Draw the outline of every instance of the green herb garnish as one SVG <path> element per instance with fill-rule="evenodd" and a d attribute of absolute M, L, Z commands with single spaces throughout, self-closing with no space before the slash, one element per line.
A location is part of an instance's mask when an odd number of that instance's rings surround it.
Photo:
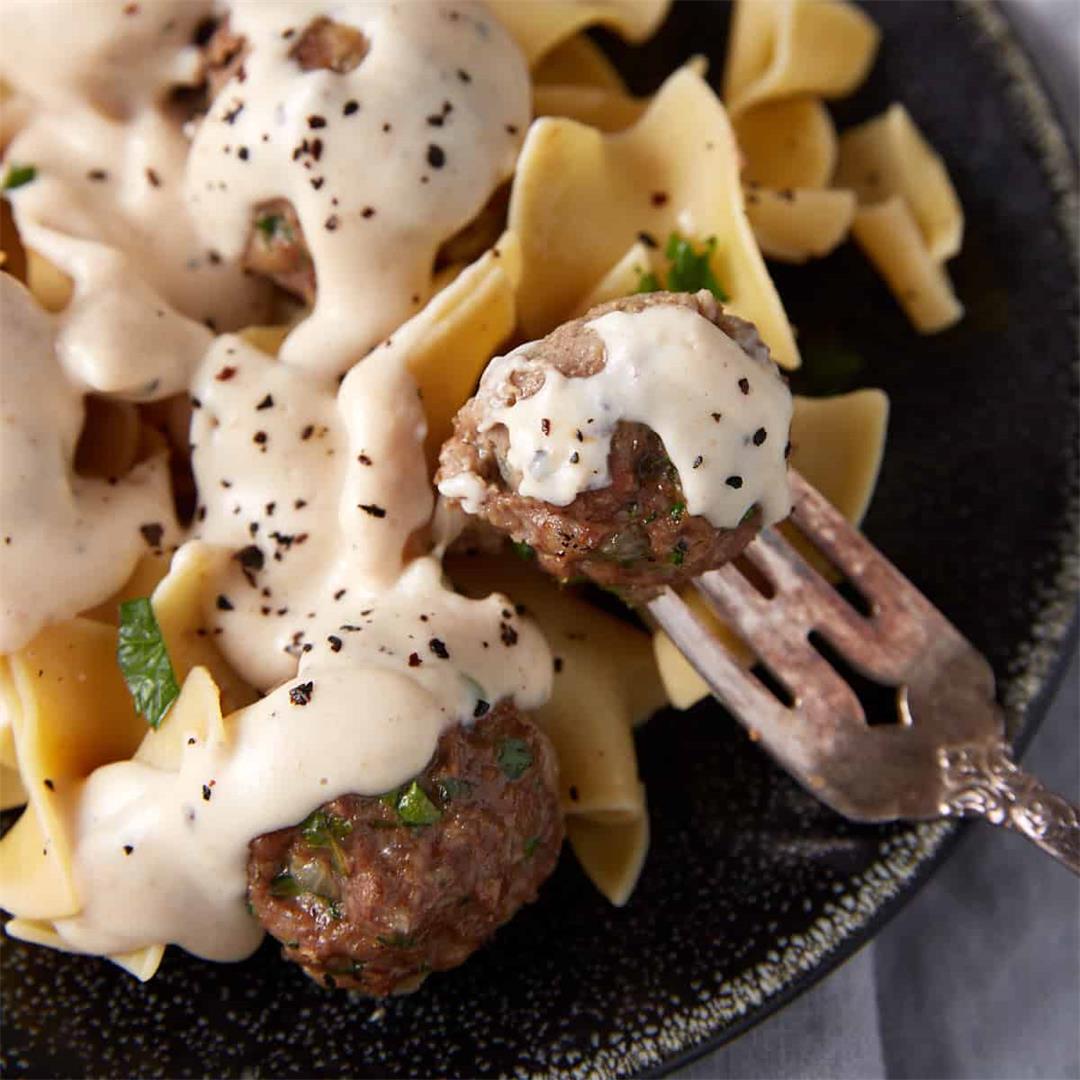
<path fill-rule="evenodd" d="M 329 850 L 335 871 L 342 875 L 348 873 L 348 865 L 341 843 L 348 837 L 352 830 L 352 824 L 345 819 L 323 810 L 316 810 L 301 824 L 301 833 L 307 843 L 314 848 L 325 848 Z"/>
<path fill-rule="evenodd" d="M 36 165 L 17 165 L 12 163 L 9 168 L 2 185 L 4 191 L 14 190 L 31 182 L 36 178 L 37 172 Z"/>
<path fill-rule="evenodd" d="M 268 214 L 259 217 L 256 221 L 256 227 L 267 241 L 271 240 L 280 232 L 285 233 L 284 220 L 281 214 Z"/>
<path fill-rule="evenodd" d="M 538 835 L 527 839 L 524 843 L 523 848 L 524 854 L 526 858 L 531 858 L 534 854 L 539 846 L 540 842 Z"/>
<path fill-rule="evenodd" d="M 396 808 L 399 818 L 407 825 L 415 827 L 425 826 L 433 824 L 441 818 L 441 812 L 432 802 L 415 779 L 399 796 L 396 803 Z"/>
<path fill-rule="evenodd" d="M 683 548 L 675 547 L 668 556 L 668 563 L 677 567 L 683 565 L 685 556 Z"/>
<path fill-rule="evenodd" d="M 656 272 L 639 271 L 638 293 L 650 293 L 666 289 L 675 292 L 696 292 L 701 289 L 708 289 L 718 300 L 727 301 L 729 297 L 716 278 L 711 266 L 711 259 L 717 245 L 716 237 L 711 237 L 706 240 L 701 251 L 695 249 L 692 242 L 673 231 L 669 236 L 664 252 L 669 264 L 666 276 L 666 284 Z"/>
<path fill-rule="evenodd" d="M 435 784 L 443 801 L 449 803 L 457 799 L 468 797 L 472 792 L 472 784 L 468 781 L 455 777 L 443 777 L 436 780 Z"/>
<path fill-rule="evenodd" d="M 121 603 L 117 651 L 117 662 L 138 711 L 154 730 L 158 728 L 180 691 L 161 630 L 153 611 L 149 598 L 139 598 Z"/>
<path fill-rule="evenodd" d="M 679 502 L 672 505 L 669 511 L 669 515 L 672 520 L 677 522 L 681 520 L 686 511 L 686 504 L 682 502 Z"/>
<path fill-rule="evenodd" d="M 282 871 L 270 881 L 270 892 L 273 897 L 292 898 L 300 895 L 303 890 L 289 871 Z"/>
<path fill-rule="evenodd" d="M 664 254 L 671 263 L 667 278 L 667 287 L 671 291 L 695 292 L 701 289 L 708 289 L 718 300 L 725 301 L 729 298 L 716 279 L 709 262 L 717 245 L 716 237 L 707 238 L 702 252 L 697 252 L 690 241 L 673 231 L 669 238 Z"/>
<path fill-rule="evenodd" d="M 518 780 L 533 763 L 532 753 L 528 745 L 524 740 L 510 737 L 501 741 L 498 753 L 498 763 L 504 774 L 511 780 Z"/>
<path fill-rule="evenodd" d="M 535 558 L 535 549 L 529 543 L 513 541 L 511 544 L 512 549 L 516 555 L 524 560 L 530 560 Z"/>
<path fill-rule="evenodd" d="M 639 271 L 639 280 L 636 292 L 639 294 L 661 291 L 663 287 L 657 275 L 650 271 Z"/>
<path fill-rule="evenodd" d="M 742 525 L 746 523 L 753 517 L 757 510 L 757 504 L 755 503 L 749 507 L 740 520 L 739 525 Z"/>

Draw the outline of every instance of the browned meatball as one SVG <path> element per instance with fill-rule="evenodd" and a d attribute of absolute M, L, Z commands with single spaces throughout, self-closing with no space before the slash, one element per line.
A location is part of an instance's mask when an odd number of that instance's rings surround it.
<path fill-rule="evenodd" d="M 442 735 L 433 761 L 421 775 L 398 791 L 381 797 L 343 796 L 324 805 L 300 825 L 259 837 L 251 842 L 248 868 L 249 900 L 262 925 L 284 945 L 283 954 L 324 985 L 356 989 L 377 996 L 414 991 L 430 971 L 446 970 L 462 963 L 525 903 L 535 899 L 538 888 L 554 868 L 563 836 L 555 752 L 545 733 L 504 702 L 471 726 L 456 726 Z"/>
<path fill-rule="evenodd" d="M 488 488 L 478 516 L 517 542 L 531 547 L 540 566 L 564 582 L 583 577 L 617 591 L 632 603 L 644 602 L 666 585 L 676 585 L 735 558 L 755 536 L 761 526 L 761 511 L 755 506 L 735 529 L 718 529 L 705 518 L 688 513 L 680 479 L 658 435 L 641 423 L 619 422 L 613 434 L 608 462 L 611 484 L 605 488 L 582 492 L 564 507 L 518 494 L 505 471 L 508 432 L 500 424 L 483 431 L 489 403 L 483 390 L 458 411 L 453 435 L 442 447 L 437 483 L 462 474 L 475 474 Z M 752 357 L 768 361 L 768 351 L 752 324 L 726 314 L 708 293 L 691 294 L 652 293 L 616 300 L 591 309 L 585 316 L 560 326 L 540 343 L 543 363 L 569 377 L 588 377 L 605 365 L 602 341 L 584 327 L 587 322 L 611 311 L 637 312 L 658 304 L 672 304 L 691 308 L 712 321 Z M 519 399 L 531 396 L 543 386 L 543 376 L 530 372 L 514 382 Z"/>

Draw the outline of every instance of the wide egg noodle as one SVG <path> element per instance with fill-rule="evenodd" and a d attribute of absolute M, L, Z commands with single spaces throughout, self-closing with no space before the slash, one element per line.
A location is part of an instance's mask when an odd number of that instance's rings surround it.
<path fill-rule="evenodd" d="M 918 224 L 931 259 L 940 263 L 958 254 L 963 240 L 964 220 L 962 208 L 943 161 L 922 135 L 903 106 L 895 102 L 885 113 L 844 132 L 841 138 L 834 186 L 853 189 L 861 204 L 871 205 L 898 194 L 906 200 Z"/>
<path fill-rule="evenodd" d="M 625 92 L 625 85 L 617 69 L 603 51 L 584 33 L 578 33 L 565 40 L 545 55 L 532 71 L 534 87 L 542 85 L 577 85 Z"/>
<path fill-rule="evenodd" d="M 859 208 L 854 217 L 851 234 L 884 280 L 916 330 L 923 334 L 937 333 L 952 326 L 962 318 L 965 309 L 954 292 L 948 273 L 943 266 L 932 258 L 910 207 L 902 196 L 894 195 L 882 202 Z"/>
<path fill-rule="evenodd" d="M 99 765 L 132 756 L 147 727 L 136 711 L 115 660 L 117 635 L 114 627 L 78 617 L 44 629 L 24 648 L 8 656 L 3 699 L 10 710 L 21 779 L 29 795 L 29 805 L 14 827 L 0 841 L 0 906 L 18 917 L 50 918 L 73 914 L 80 907 L 72 872 L 72 840 L 65 808 L 81 781 Z"/>
<path fill-rule="evenodd" d="M 866 513 L 876 485 L 885 448 L 889 407 L 888 397 L 878 389 L 866 389 L 826 398 L 795 397 L 791 433 L 791 464 L 853 524 L 858 527 Z M 654 637 L 655 660 L 670 702 L 675 708 L 686 709 L 711 694 L 706 684 L 665 633 L 659 630 Z M 705 631 L 721 641 L 743 667 L 750 668 L 755 661 L 752 653 L 741 639 L 712 613 L 694 589 L 687 590 L 683 598 Z M 816 569 L 835 581 L 835 573 L 793 527 L 783 522 L 779 527 Z"/>
<path fill-rule="evenodd" d="M 650 273 L 655 274 L 662 269 L 662 262 L 657 248 L 639 240 L 619 259 L 584 298 L 580 300 L 571 313 L 571 317 L 580 317 L 593 307 L 612 300 L 635 294 L 640 287 L 643 277 Z"/>
<path fill-rule="evenodd" d="M 724 98 L 733 115 L 757 104 L 807 94 L 829 98 L 841 97 L 854 91 L 865 78 L 873 62 L 882 35 L 871 19 L 855 6 L 842 0 L 738 0 L 733 13 L 724 82 Z"/>
<path fill-rule="evenodd" d="M 829 112 L 821 101 L 813 97 L 798 97 L 759 105 L 733 116 L 732 124 L 743 159 L 743 180 L 754 184 L 781 189 L 822 188 L 828 184 L 836 167 L 837 153 L 837 136 Z"/>
<path fill-rule="evenodd" d="M 856 199 L 852 192 L 843 190 L 793 189 L 774 190 L 755 186 L 746 192 L 746 213 L 758 244 L 766 257 L 788 263 L 799 264 L 828 255 L 848 237 L 856 210 Z"/>
<path fill-rule="evenodd" d="M 635 98 L 620 89 L 574 84 L 540 84 L 534 86 L 533 99 L 534 115 L 567 118 L 608 133 L 622 131 L 636 123 L 644 113 L 648 104 L 647 100 Z"/>
<path fill-rule="evenodd" d="M 670 0 L 555 0 L 540 3 L 517 0 L 489 0 L 489 6 L 520 47 L 531 68 L 551 51 L 586 27 L 600 25 L 612 30 L 631 43 L 643 43 L 660 27 L 670 7 Z"/>
<path fill-rule="evenodd" d="M 649 840 L 644 789 L 639 777 L 631 729 L 664 705 L 664 694 L 650 650 L 650 636 L 557 587 L 527 563 L 507 556 L 451 556 L 446 562 L 451 579 L 469 595 L 485 594 L 493 588 L 517 600 L 540 626 L 552 650 L 556 669 L 551 700 L 534 714 L 554 742 L 559 762 L 562 806 L 568 821 L 568 834 L 586 874 L 613 904 L 626 903 L 640 872 Z M 589 828 L 575 831 L 573 822 L 588 822 Z"/>
<path fill-rule="evenodd" d="M 735 314 L 755 322 L 778 363 L 787 369 L 799 366 L 798 352 L 793 334 L 746 219 L 738 173 L 738 152 L 723 106 L 699 76 L 684 68 L 668 78 L 637 125 L 622 133 L 609 135 L 569 120 L 547 118 L 534 122 L 519 160 L 511 197 L 509 223 L 521 239 L 524 267 L 519 303 L 521 324 L 528 337 L 541 337 L 570 314 L 644 231 L 660 239 L 677 230 L 698 240 L 717 238 L 714 271 L 731 298 L 725 304 Z"/>
<path fill-rule="evenodd" d="M 184 681 L 180 696 L 157 731 L 142 726 L 143 736 L 134 755 L 136 760 L 161 770 L 178 771 L 185 748 L 193 740 L 224 740 L 226 736 L 217 687 L 209 673 L 204 668 L 194 668 Z M 63 951 L 79 953 L 83 951 L 69 943 L 57 930 L 53 919 L 38 913 L 24 915 L 5 901 L 2 905 L 17 914 L 5 927 L 8 936 Z M 108 954 L 107 958 L 142 981 L 147 981 L 154 975 L 164 954 L 165 943 L 153 943 L 142 948 L 120 953 Z"/>
<path fill-rule="evenodd" d="M 505 232 L 493 249 L 462 271 L 415 316 L 393 334 L 395 346 L 404 349 L 408 369 L 418 386 L 427 420 L 425 450 L 430 469 L 434 470 L 442 443 L 451 435 L 453 416 L 469 397 L 489 359 L 514 330 L 516 319 L 516 296 L 522 280 L 522 258 L 519 240 L 513 232 Z"/>

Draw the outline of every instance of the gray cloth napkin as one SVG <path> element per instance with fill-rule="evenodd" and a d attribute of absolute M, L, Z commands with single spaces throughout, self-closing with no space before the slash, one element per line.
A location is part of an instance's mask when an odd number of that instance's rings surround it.
<path fill-rule="evenodd" d="M 730 1045 L 673 1074 L 684 1080 L 831 1078 L 1043 1078 L 1069 1080 L 1080 1078 L 1080 882 L 1020 838 L 983 824 L 970 828 L 947 863 L 875 941 L 810 991 Z M 1080 59 L 1080 0 L 1018 0 L 1004 5 L 1075 139 L 1080 101 L 1077 70 Z M 1076 658 L 1023 762 L 1057 790 L 1080 802 L 1080 687 Z"/>
<path fill-rule="evenodd" d="M 809 992 L 735 1042 L 675 1073 L 685 1080 L 793 1080 L 797 1078 L 1043 1078 L 1069 1080 L 1080 1077 L 1080 882 L 1020 838 L 984 825 L 974 825 L 948 861 L 901 914 L 866 948 Z M 1023 762 L 1059 791 L 1080 797 L 1080 685 L 1076 660 Z"/>

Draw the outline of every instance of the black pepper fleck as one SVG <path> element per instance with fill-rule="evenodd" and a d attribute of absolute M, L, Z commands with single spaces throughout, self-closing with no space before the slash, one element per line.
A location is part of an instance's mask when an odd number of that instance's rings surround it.
<path fill-rule="evenodd" d="M 767 435 L 766 429 L 760 426 L 754 433 L 752 439 L 754 446 L 761 446 L 766 441 Z"/>
<path fill-rule="evenodd" d="M 309 681 L 308 682 L 299 684 L 291 688 L 289 692 L 290 702 L 294 705 L 301 706 L 305 706 L 311 701 L 313 694 L 313 682 Z"/>
<path fill-rule="evenodd" d="M 441 659 L 448 659 L 450 654 L 444 642 L 436 637 L 429 640 L 429 647 L 432 653 Z"/>
<path fill-rule="evenodd" d="M 439 146 L 435 144 L 429 144 L 426 156 L 427 162 L 434 168 L 442 168 L 446 161 L 446 155 L 443 149 Z"/>
<path fill-rule="evenodd" d="M 219 594 L 216 599 L 216 608 L 223 611 L 229 611 L 234 610 L 234 606 L 227 596 L 224 594 Z"/>
<path fill-rule="evenodd" d="M 385 518 L 387 513 L 385 509 L 375 504 L 358 504 L 358 508 L 362 509 L 366 513 L 376 518 Z"/>
<path fill-rule="evenodd" d="M 148 523 L 140 526 L 140 532 L 147 544 L 152 547 L 156 548 L 161 546 L 164 531 L 163 526 L 159 523 Z"/>
<path fill-rule="evenodd" d="M 734 489 L 738 489 L 742 487 L 743 483 L 742 477 L 738 475 L 733 475 L 726 478 L 725 483 L 730 487 Z"/>

